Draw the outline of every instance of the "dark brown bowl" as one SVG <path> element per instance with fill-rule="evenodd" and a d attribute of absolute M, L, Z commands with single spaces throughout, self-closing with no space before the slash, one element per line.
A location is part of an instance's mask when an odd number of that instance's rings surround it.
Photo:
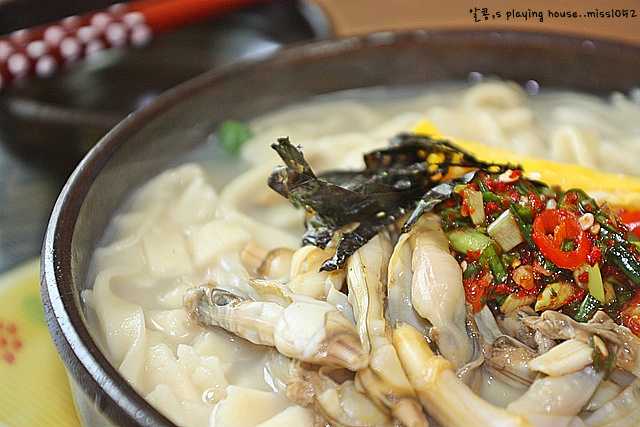
<path fill-rule="evenodd" d="M 523 83 L 535 81 L 543 88 L 567 88 L 602 95 L 615 91 L 627 92 L 640 84 L 640 49 L 598 41 L 529 34 L 501 33 L 432 33 L 419 31 L 408 34 L 377 34 L 365 37 L 317 42 L 288 48 L 265 60 L 239 64 L 209 72 L 172 90 L 119 124 L 94 147 L 75 170 L 59 196 L 48 227 L 42 253 L 42 294 L 47 321 L 55 343 L 67 367 L 82 421 L 85 425 L 166 426 L 173 425 L 130 387 L 99 349 L 88 322 L 86 311 L 79 294 L 92 284 L 86 279 L 91 256 L 112 215 L 136 186 L 204 144 L 223 119 L 246 120 L 283 106 L 321 94 L 348 89 L 381 86 L 401 86 L 421 83 L 466 81 L 473 72 Z"/>

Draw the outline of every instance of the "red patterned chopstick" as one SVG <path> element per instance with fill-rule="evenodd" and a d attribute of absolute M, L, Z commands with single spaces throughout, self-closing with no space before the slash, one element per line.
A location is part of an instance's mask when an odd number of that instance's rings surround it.
<path fill-rule="evenodd" d="M 101 11 L 66 18 L 58 22 L 30 29 L 19 30 L 0 38 L 0 89 L 17 82 L 21 82 L 31 77 L 48 77 L 60 69 L 103 50 L 128 47 L 140 47 L 146 45 L 156 34 L 205 19 L 260 0 L 141 0 L 128 3 L 119 3 Z"/>

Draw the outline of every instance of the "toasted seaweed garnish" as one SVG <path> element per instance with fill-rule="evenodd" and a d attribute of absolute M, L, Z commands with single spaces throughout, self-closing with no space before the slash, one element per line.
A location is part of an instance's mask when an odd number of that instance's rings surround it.
<path fill-rule="evenodd" d="M 293 145 L 288 138 L 280 138 L 273 146 L 286 165 L 275 168 L 268 180 L 268 186 L 311 214 L 302 242 L 324 248 L 331 241 L 336 232 L 342 233 L 334 256 L 323 264 L 321 270 L 334 270 L 342 267 L 350 255 L 386 227 L 408 212 L 413 211 L 402 230 L 408 230 L 422 214 L 430 210 L 438 203 L 451 196 L 456 185 L 471 180 L 478 169 L 506 170 L 510 165 L 498 165 L 481 161 L 448 141 L 435 140 L 427 136 L 411 134 L 400 134 L 391 140 L 389 148 L 364 154 L 365 168 L 359 171 L 332 171 L 317 177 L 306 161 L 300 148 Z"/>
<path fill-rule="evenodd" d="M 408 232 L 411 228 L 423 214 L 432 210 L 436 205 L 452 196 L 457 185 L 467 184 L 472 181 L 479 169 L 476 169 L 457 178 L 453 178 L 441 183 L 430 189 L 421 197 L 412 213 L 406 221 L 402 228 L 402 232 Z"/>

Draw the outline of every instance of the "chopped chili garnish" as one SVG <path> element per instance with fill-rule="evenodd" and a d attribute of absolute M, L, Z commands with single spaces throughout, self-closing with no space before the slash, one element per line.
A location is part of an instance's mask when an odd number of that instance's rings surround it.
<path fill-rule="evenodd" d="M 577 194 L 574 192 L 567 192 L 565 196 L 565 199 L 566 203 L 573 205 L 576 205 L 577 203 Z"/>
<path fill-rule="evenodd" d="M 537 196 L 533 191 L 530 191 L 528 198 L 529 205 L 533 210 L 538 211 L 545 207 L 545 203 L 541 200 Z"/>
<path fill-rule="evenodd" d="M 596 245 L 592 245 L 590 250 L 587 256 L 587 262 L 592 266 L 602 259 L 602 251 L 600 247 Z"/>
<path fill-rule="evenodd" d="M 485 213 L 489 215 L 494 213 L 500 210 L 500 206 L 494 201 L 490 201 L 486 203 L 485 208 Z"/>
<path fill-rule="evenodd" d="M 482 251 L 478 250 L 467 250 L 466 254 L 469 260 L 472 261 L 477 260 L 479 257 Z"/>
<path fill-rule="evenodd" d="M 470 214 L 470 209 L 467 201 L 466 198 L 462 200 L 462 205 L 460 210 L 460 214 L 464 217 L 468 217 Z"/>
<path fill-rule="evenodd" d="M 465 290 L 465 295 L 467 300 L 471 305 L 474 313 L 481 310 L 486 300 L 487 291 L 488 291 L 490 283 L 486 275 L 481 277 L 475 276 L 463 281 L 463 283 Z"/>

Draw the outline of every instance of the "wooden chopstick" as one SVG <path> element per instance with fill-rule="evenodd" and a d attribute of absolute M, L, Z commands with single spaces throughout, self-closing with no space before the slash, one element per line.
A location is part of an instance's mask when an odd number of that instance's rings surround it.
<path fill-rule="evenodd" d="M 147 24 L 152 28 L 154 32 L 161 32 L 186 25 L 200 20 L 204 18 L 222 14 L 237 9 L 238 7 L 248 5 L 257 1 L 255 0 L 144 0 L 140 0 L 129 5 L 129 10 L 133 11 L 137 11 L 145 15 Z"/>

